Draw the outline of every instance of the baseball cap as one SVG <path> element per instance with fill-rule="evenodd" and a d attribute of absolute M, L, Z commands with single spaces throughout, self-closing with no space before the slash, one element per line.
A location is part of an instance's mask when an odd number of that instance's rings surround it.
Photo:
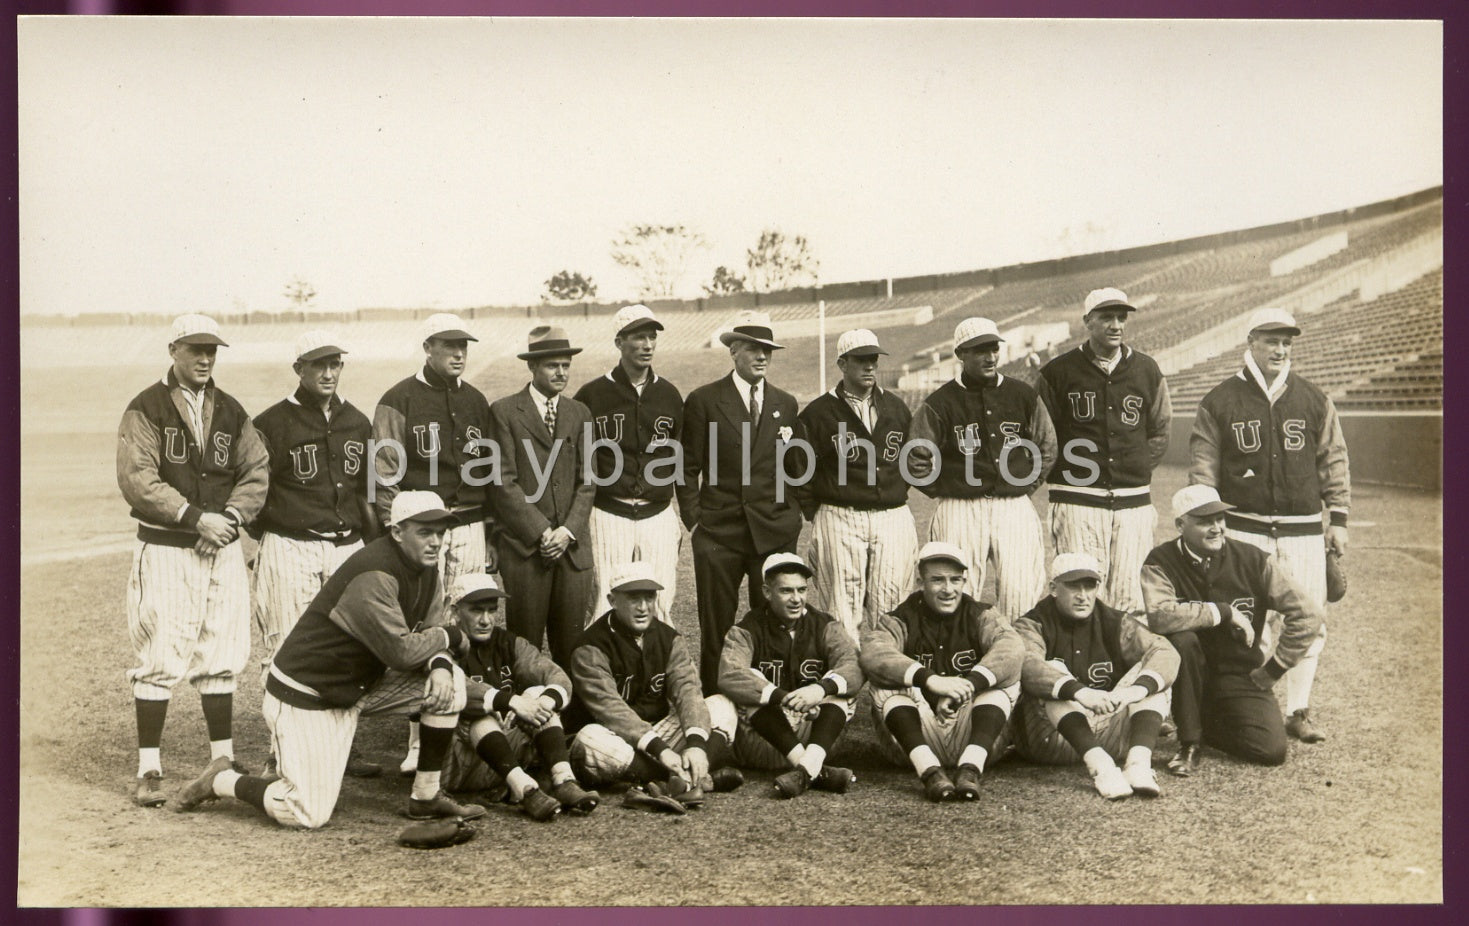
<path fill-rule="evenodd" d="M 344 354 L 348 352 L 339 346 L 338 340 L 329 333 L 318 329 L 313 329 L 305 332 L 296 339 L 295 346 L 295 352 L 296 360 L 306 362 L 315 360 L 335 354 Z"/>
<path fill-rule="evenodd" d="M 807 578 L 812 576 L 813 572 L 800 556 L 793 553 L 783 552 L 777 552 L 766 558 L 762 567 L 762 575 L 768 576 L 774 570 L 781 567 L 792 567 Z"/>
<path fill-rule="evenodd" d="M 397 525 L 409 520 L 431 522 L 451 519 L 452 515 L 435 492 L 423 490 L 401 492 L 393 498 L 389 520 L 389 525 Z"/>
<path fill-rule="evenodd" d="M 651 327 L 662 330 L 666 327 L 656 318 L 652 310 L 644 304 L 633 304 L 620 309 L 614 316 L 614 325 L 618 336 L 628 334 L 630 331 L 646 327 Z"/>
<path fill-rule="evenodd" d="M 1254 312 L 1251 316 L 1249 322 L 1249 330 L 1251 334 L 1257 331 L 1278 331 L 1287 332 L 1293 335 L 1300 335 L 1301 331 L 1292 314 L 1284 309 L 1272 307 L 1264 307 Z"/>
<path fill-rule="evenodd" d="M 866 356 L 887 355 L 886 351 L 881 349 L 877 336 L 871 331 L 867 329 L 854 329 L 843 333 L 838 339 L 837 352 L 839 358 L 848 355 Z"/>
<path fill-rule="evenodd" d="M 1222 502 L 1215 487 L 1199 484 L 1185 487 L 1177 492 L 1171 501 L 1175 519 L 1186 514 L 1198 517 L 1203 517 L 1234 509 L 1235 506 Z"/>
<path fill-rule="evenodd" d="M 461 340 L 478 341 L 475 337 L 466 330 L 465 323 L 457 314 L 449 313 L 436 313 L 426 319 L 423 326 L 424 339 L 437 338 L 445 340 Z"/>
<path fill-rule="evenodd" d="M 210 344 L 221 346 L 229 346 L 220 336 L 218 323 L 212 318 L 201 314 L 185 314 L 179 316 L 173 321 L 169 343 Z"/>
<path fill-rule="evenodd" d="M 1051 577 L 1052 581 L 1067 582 L 1087 576 L 1100 580 L 1101 576 L 1101 566 L 1093 556 L 1083 553 L 1071 552 L 1059 554 L 1054 558 L 1051 568 Z"/>
<path fill-rule="evenodd" d="M 925 544 L 919 551 L 918 560 L 919 564 L 933 560 L 948 560 L 957 564 L 966 571 L 969 567 L 967 556 L 963 550 L 954 544 L 938 541 L 932 541 Z"/>
<path fill-rule="evenodd" d="M 509 597 L 498 585 L 493 576 L 482 572 L 470 572 L 459 576 L 451 586 L 450 597 L 451 603 L 470 602 L 486 599 L 496 599 Z"/>
<path fill-rule="evenodd" d="M 980 346 L 984 344 L 999 342 L 1004 340 L 999 334 L 996 324 L 991 319 L 980 317 L 971 317 L 963 320 L 956 327 L 954 335 L 954 350 Z"/>
<path fill-rule="evenodd" d="M 664 586 L 655 579 L 652 565 L 645 561 L 623 563 L 612 569 L 608 587 L 612 591 L 654 591 L 663 590 Z"/>
<path fill-rule="evenodd" d="M 1130 312 L 1136 311 L 1136 307 L 1132 305 L 1124 292 L 1119 289 L 1111 287 L 1106 287 L 1093 290 L 1084 298 L 1084 317 L 1093 311 L 1106 308 L 1122 309 Z"/>
<path fill-rule="evenodd" d="M 719 340 L 728 347 L 735 341 L 749 341 L 773 349 L 783 349 L 783 346 L 773 341 L 773 329 L 770 317 L 767 313 L 750 311 L 741 314 L 732 329 L 719 333 Z"/>

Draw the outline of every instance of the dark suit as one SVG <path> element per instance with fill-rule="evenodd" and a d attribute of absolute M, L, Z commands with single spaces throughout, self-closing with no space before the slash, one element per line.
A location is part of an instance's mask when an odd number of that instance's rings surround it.
<path fill-rule="evenodd" d="M 789 428 L 790 437 L 804 437 L 795 398 L 766 381 L 759 425 L 751 424 L 749 485 L 742 485 L 742 425 L 749 423 L 748 390 L 742 396 L 729 375 L 692 391 L 684 406 L 685 479 L 676 491 L 684 524 L 691 529 L 701 636 L 700 673 L 705 695 L 716 694 L 720 654 L 724 638 L 736 619 L 740 583 L 747 578 L 750 608 L 757 611 L 764 606 L 761 567 L 765 558 L 776 551 L 795 551 L 802 519 L 792 486 L 787 484 L 784 503 L 775 501 L 776 447 L 782 428 Z M 709 483 L 710 423 L 717 427 L 715 483 Z M 786 461 L 786 472 L 801 473 L 806 458 L 799 450 L 790 449 Z"/>
<path fill-rule="evenodd" d="M 499 447 L 501 462 L 500 483 L 487 486 L 496 519 L 496 538 L 500 569 L 506 592 L 506 621 L 508 629 L 541 648 L 546 637 L 554 661 L 567 668 L 594 586 L 587 523 L 596 487 L 583 479 L 584 428 L 591 419 L 586 406 L 563 394 L 557 398 L 555 441 L 560 442 L 552 465 L 553 439 L 527 388 L 490 405 L 490 436 Z M 565 526 L 576 538 L 558 560 L 547 561 L 538 550 L 545 529 Z M 544 491 L 534 503 L 529 499 L 539 487 Z"/>

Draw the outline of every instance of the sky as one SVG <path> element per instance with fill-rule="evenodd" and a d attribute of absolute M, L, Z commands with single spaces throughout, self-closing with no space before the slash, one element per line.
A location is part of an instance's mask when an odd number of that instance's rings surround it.
<path fill-rule="evenodd" d="M 685 225 L 705 237 L 678 294 L 697 297 L 717 264 L 739 268 L 764 228 L 807 237 L 825 283 L 967 270 L 1148 243 L 1310 216 L 1442 184 L 1442 27 L 1436 22 L 841 21 L 398 19 L 169 19 L 23 18 L 19 25 L 21 311 L 36 314 L 281 310 L 290 280 L 308 280 L 320 309 L 536 304 L 550 275 L 564 269 L 593 276 L 601 302 L 634 299 L 637 281 L 610 259 L 611 241 L 631 223 Z"/>

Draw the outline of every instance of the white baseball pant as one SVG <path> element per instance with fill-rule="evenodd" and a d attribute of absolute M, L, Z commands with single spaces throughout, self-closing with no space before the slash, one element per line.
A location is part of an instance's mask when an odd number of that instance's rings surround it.
<path fill-rule="evenodd" d="M 1326 611 L 1325 541 L 1321 534 L 1274 537 L 1264 534 L 1227 528 L 1225 536 L 1251 545 L 1274 556 L 1278 565 L 1307 598 Z M 1320 633 L 1308 649 L 1305 657 L 1285 674 L 1287 716 L 1309 706 L 1310 695 L 1320 655 L 1323 651 L 1327 632 L 1324 622 Z M 1273 636 L 1278 635 L 1281 616 L 1270 611 L 1264 633 Z M 1268 652 L 1273 641 L 1268 639 L 1265 646 Z"/>
<path fill-rule="evenodd" d="M 968 499 L 942 498 L 936 506 L 929 526 L 929 540 L 948 542 L 965 551 L 971 559 L 970 592 L 977 597 L 984 585 L 989 559 L 995 562 L 997 593 L 996 608 L 1004 619 L 1011 622 L 1029 610 L 1045 595 L 1044 548 L 1039 519 L 1029 497 L 1020 496 Z"/>
<path fill-rule="evenodd" d="M 483 520 L 452 527 L 446 532 L 438 569 L 446 606 L 444 613 L 432 615 L 428 618 L 429 625 L 441 625 L 453 622 L 447 610 L 448 599 L 452 585 L 461 575 L 484 572 L 487 562 L 487 554 Z"/>
<path fill-rule="evenodd" d="M 1050 532 L 1056 553 L 1078 552 L 1094 556 L 1103 568 L 1101 600 L 1117 609 L 1130 614 L 1143 610 L 1140 577 L 1143 561 L 1154 545 L 1154 529 L 1157 518 L 1156 509 L 1151 505 L 1115 510 L 1052 500 L 1049 505 Z"/>
<path fill-rule="evenodd" d="M 901 706 L 917 707 L 924 741 L 934 752 L 943 766 L 958 765 L 962 753 L 969 744 L 972 711 L 974 707 L 987 704 L 999 707 L 1008 719 L 1019 696 L 1019 682 L 1002 689 L 990 689 L 980 693 L 959 708 L 955 715 L 947 720 L 939 719 L 919 688 L 897 689 L 872 688 L 873 720 L 880 752 L 896 765 L 909 766 L 911 761 L 885 724 L 885 718 L 890 711 Z M 1010 741 L 1009 724 L 1001 732 L 989 754 L 997 758 L 1003 754 Z"/>
<path fill-rule="evenodd" d="M 886 510 L 862 510 L 822 503 L 814 517 L 807 557 L 813 572 L 813 604 L 839 620 L 856 644 L 860 638 L 860 626 L 893 609 L 916 588 L 917 532 L 912 512 L 906 505 Z"/>
<path fill-rule="evenodd" d="M 570 761 L 579 779 L 593 786 L 624 780 L 636 756 L 635 746 L 601 724 L 593 723 L 582 728 L 569 746 Z M 714 695 L 704 699 L 710 713 L 712 731 L 721 733 L 734 746 L 738 721 L 732 702 L 722 696 Z M 684 732 L 675 712 L 671 712 L 652 726 L 654 734 L 679 754 L 685 747 Z"/>
<path fill-rule="evenodd" d="M 127 605 L 129 635 L 140 664 L 126 673 L 136 698 L 143 700 L 168 700 L 174 686 L 183 678 L 193 684 L 202 695 L 234 693 L 236 676 L 248 663 L 250 643 L 249 582 L 240 542 L 232 543 L 210 555 L 200 555 L 192 549 L 140 542 L 129 577 Z"/>
<path fill-rule="evenodd" d="M 783 771 L 791 766 L 789 760 L 749 725 L 747 718 L 756 711 L 758 707 L 736 707 L 731 703 L 739 718 L 738 731 L 733 750 L 736 764 L 741 767 Z M 808 745 L 813 721 L 810 715 L 782 708 L 782 712 L 802 745 Z M 820 701 L 817 708 L 830 704 L 840 707 L 845 712 L 849 724 L 855 713 L 855 697 L 834 697 L 828 696 Z"/>
<path fill-rule="evenodd" d="M 1124 762 L 1128 750 L 1129 728 L 1132 714 L 1142 711 L 1153 711 L 1165 718 L 1170 711 L 1171 689 L 1164 689 L 1126 707 L 1102 716 L 1093 715 L 1077 702 L 1038 698 L 1027 695 L 1020 699 L 1012 724 L 1014 728 L 1013 739 L 1019 753 L 1029 761 L 1051 765 L 1066 765 L 1080 762 L 1081 758 L 1056 728 L 1068 713 L 1079 712 L 1087 721 L 1102 748 L 1118 762 Z M 1121 677 L 1111 690 L 1115 691 L 1133 685 L 1141 672 L 1140 662 Z"/>
<path fill-rule="evenodd" d="M 262 678 L 282 642 L 329 577 L 352 554 L 363 547 L 361 540 L 340 546 L 325 540 L 300 540 L 265 531 L 258 547 L 255 569 L 252 578 L 254 623 L 262 638 Z"/>
<path fill-rule="evenodd" d="M 611 577 L 616 567 L 631 561 L 650 562 L 656 579 L 664 588 L 656 594 L 657 618 L 671 625 L 671 607 L 677 591 L 677 567 L 682 538 L 680 524 L 672 503 L 658 514 L 644 519 L 625 518 L 593 507 L 588 522 L 590 544 L 596 579 L 596 593 L 585 621 L 588 625 L 607 611 Z"/>

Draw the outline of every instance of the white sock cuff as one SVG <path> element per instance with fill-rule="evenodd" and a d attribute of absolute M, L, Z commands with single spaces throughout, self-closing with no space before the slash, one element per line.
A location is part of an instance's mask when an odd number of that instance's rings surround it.
<path fill-rule="evenodd" d="M 930 746 L 925 744 L 913 749 L 909 754 L 909 758 L 917 773 L 920 777 L 933 768 L 941 765 L 936 755 Z"/>
<path fill-rule="evenodd" d="M 430 800 L 435 797 L 440 789 L 440 771 L 431 772 L 419 770 L 415 774 L 412 790 L 412 798 L 419 800 Z"/>
<path fill-rule="evenodd" d="M 806 748 L 804 756 L 796 763 L 807 772 L 813 779 L 819 775 L 826 758 L 825 748 L 813 745 Z"/>
<path fill-rule="evenodd" d="M 966 746 L 961 754 L 958 765 L 970 764 L 983 772 L 988 756 L 988 751 L 983 747 L 973 744 Z"/>
<path fill-rule="evenodd" d="M 232 737 L 220 740 L 214 740 L 210 741 L 211 760 L 223 757 L 233 759 L 233 752 Z"/>
<path fill-rule="evenodd" d="M 231 769 L 220 773 L 215 778 L 212 785 L 214 795 L 220 797 L 236 798 L 235 785 L 242 776 Z"/>
<path fill-rule="evenodd" d="M 147 771 L 156 771 L 162 774 L 160 747 L 149 747 L 147 748 L 139 748 L 138 777 L 142 777 Z"/>

